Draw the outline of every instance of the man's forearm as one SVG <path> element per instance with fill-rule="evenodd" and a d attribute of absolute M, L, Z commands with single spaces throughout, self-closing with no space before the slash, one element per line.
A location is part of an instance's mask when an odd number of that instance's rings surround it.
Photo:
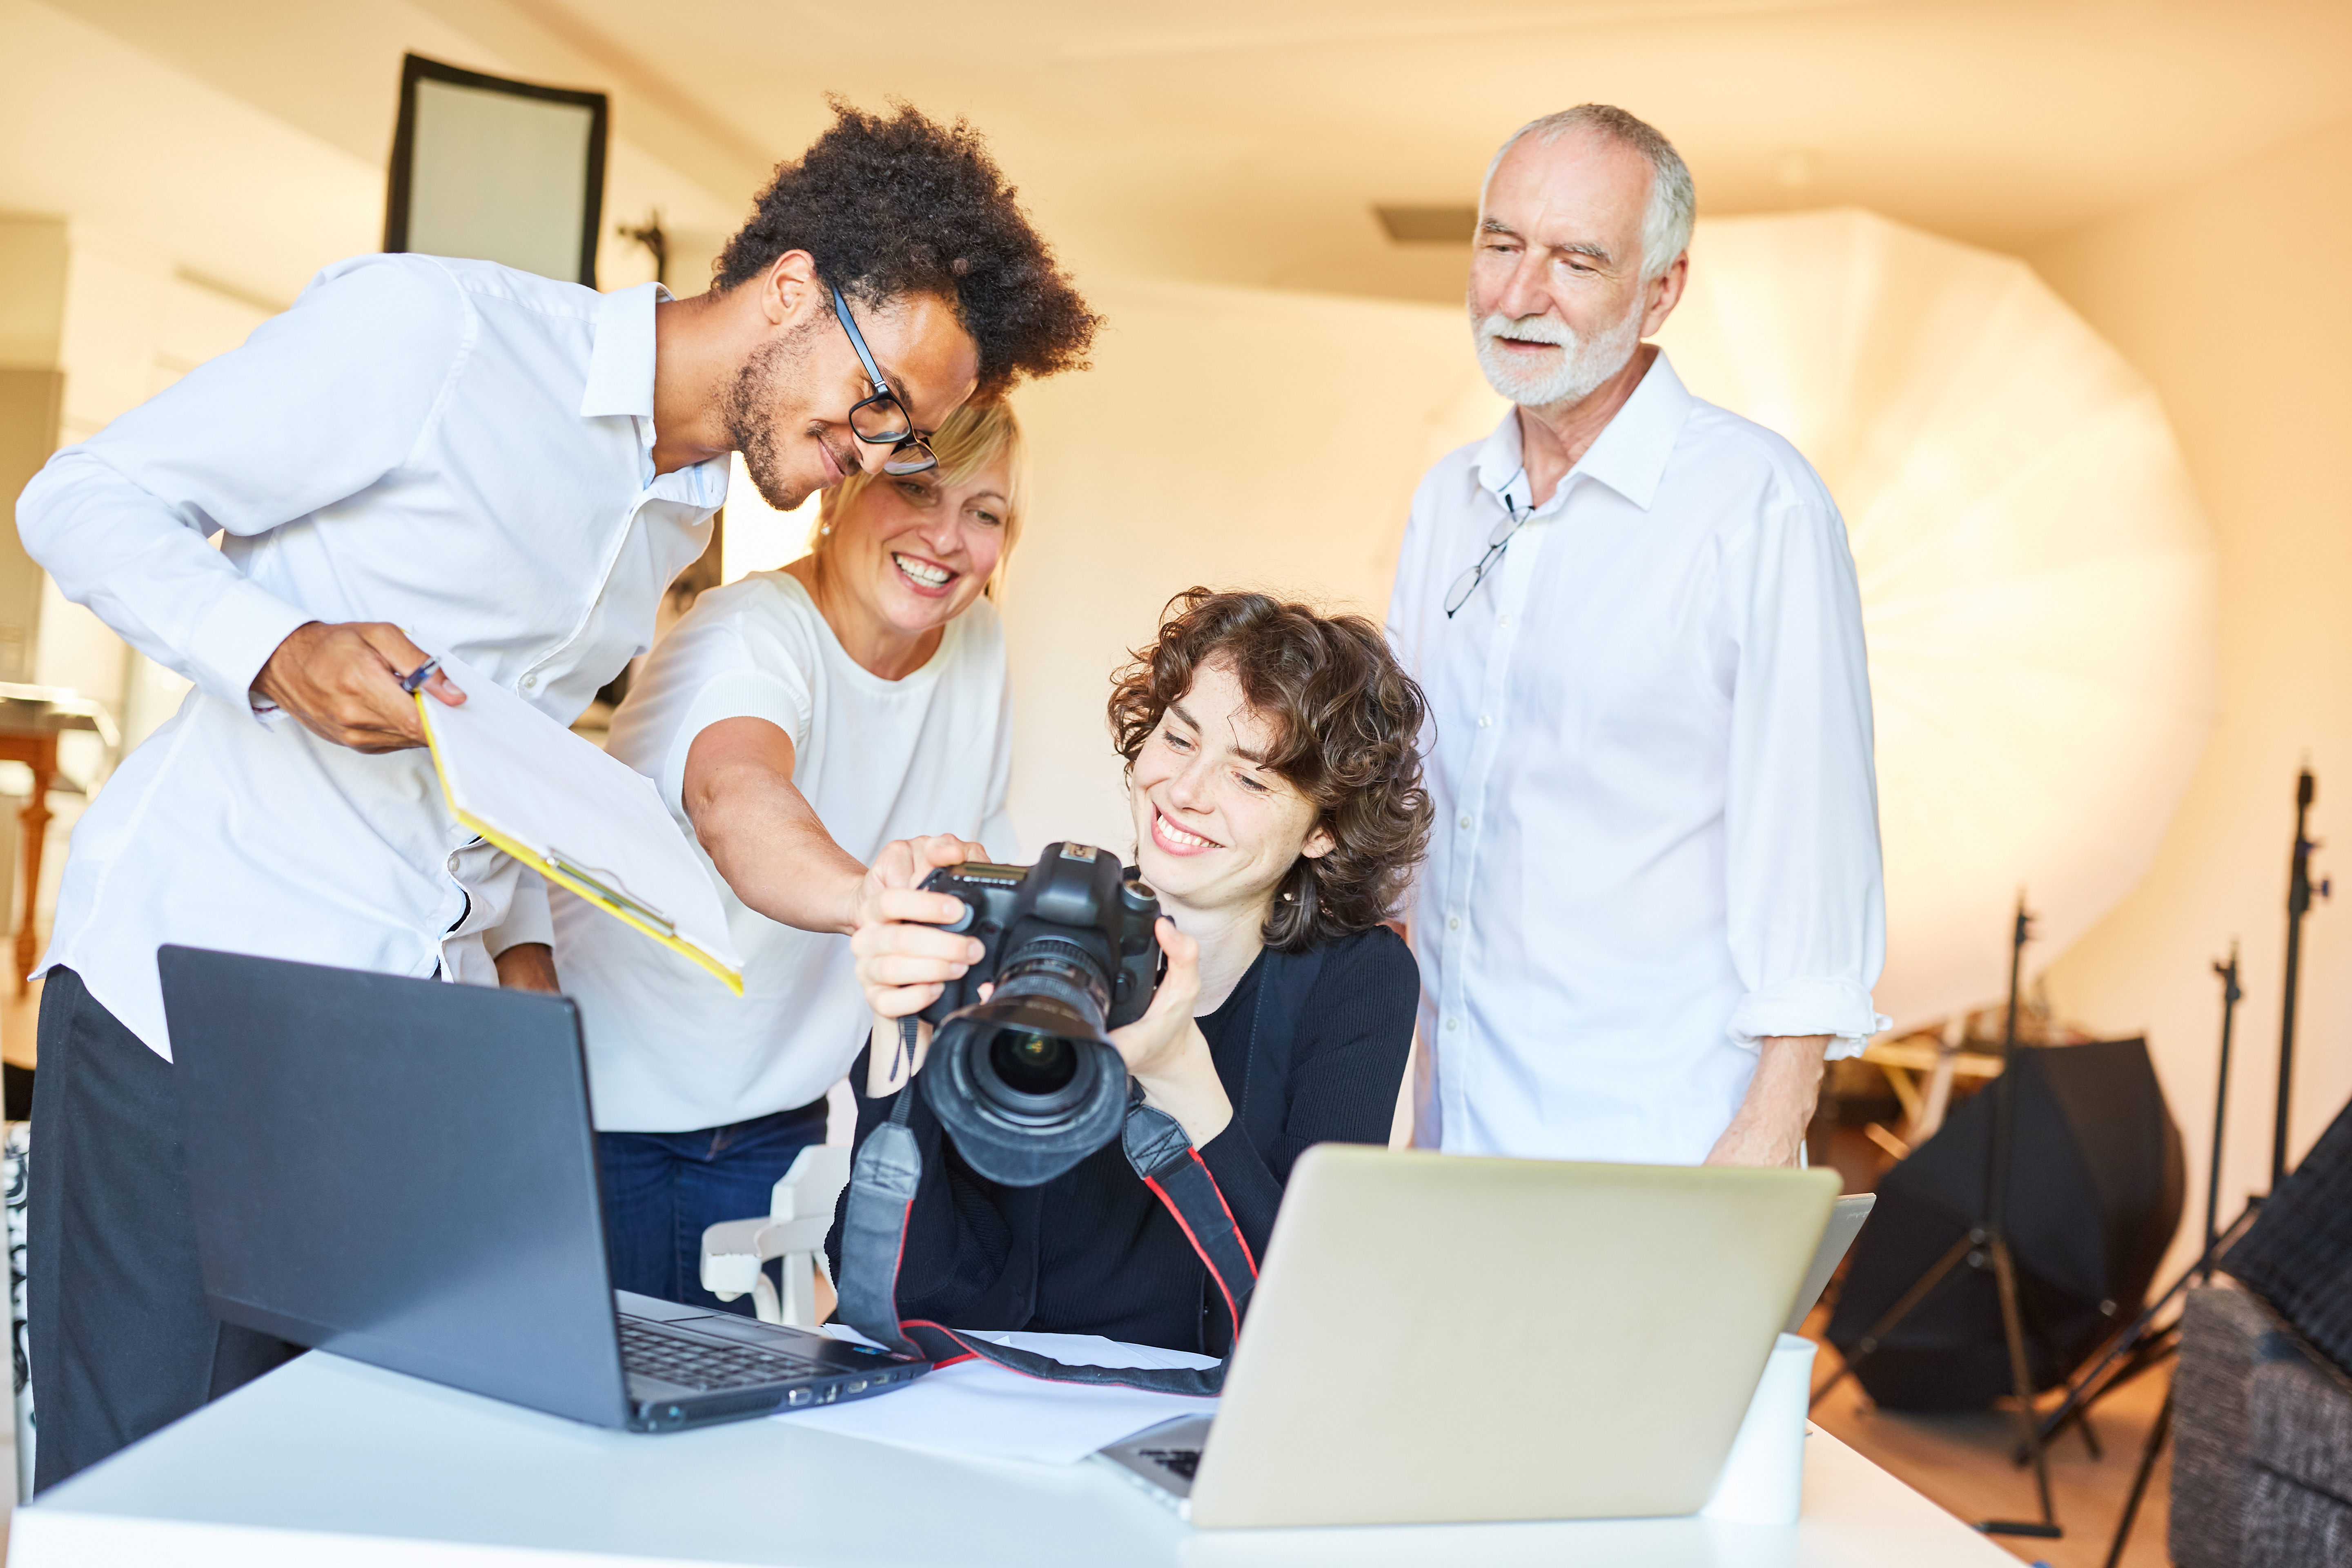
<path fill-rule="evenodd" d="M 510 947 L 497 954 L 494 961 L 499 984 L 503 987 L 552 993 L 560 992 L 551 945 L 541 942 L 525 942 Z"/>
<path fill-rule="evenodd" d="M 1814 1112 L 1831 1036 L 1801 1037 L 1770 1037 L 1759 1041 L 1759 1061 L 1742 1104 L 1707 1157 L 1706 1163 L 1786 1167 L 1798 1163 L 1808 1125 Z"/>

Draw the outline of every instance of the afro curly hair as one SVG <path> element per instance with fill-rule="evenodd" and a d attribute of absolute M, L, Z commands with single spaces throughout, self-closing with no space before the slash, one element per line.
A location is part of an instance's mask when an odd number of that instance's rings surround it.
<path fill-rule="evenodd" d="M 745 226 L 732 237 L 714 265 L 714 288 L 723 292 L 759 276 L 789 250 L 807 251 L 824 282 L 861 303 L 878 307 L 911 293 L 927 293 L 952 300 L 980 352 L 979 398 L 999 395 L 1018 380 L 1081 368 L 1100 320 L 1087 305 L 1017 202 L 977 130 L 962 119 L 945 127 L 902 103 L 888 116 L 863 111 L 838 97 L 828 99 L 837 119 L 797 161 L 781 163 Z"/>

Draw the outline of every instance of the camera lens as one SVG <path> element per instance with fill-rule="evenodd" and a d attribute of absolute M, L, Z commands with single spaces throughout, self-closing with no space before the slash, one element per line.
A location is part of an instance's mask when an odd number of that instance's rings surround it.
<path fill-rule="evenodd" d="M 999 1031 L 989 1051 L 991 1065 L 1004 1086 L 1022 1096 L 1047 1097 L 1066 1087 L 1077 1071 L 1077 1058 L 1069 1041 L 1061 1037 L 1031 1032 L 1007 1029 Z"/>
<path fill-rule="evenodd" d="M 1003 1000 L 1027 996 L 1068 1011 L 1074 1018 L 1074 1034 L 1099 1034 L 1109 1005 L 1111 981 L 1099 960 L 1083 945 L 1065 938 L 1048 935 L 1033 938 L 1005 957 L 998 976 L 993 995 Z"/>
<path fill-rule="evenodd" d="M 1004 958 L 989 1000 L 958 1011 L 943 1023 L 932 1047 L 932 1061 L 919 1076 L 922 1092 L 969 1165 L 986 1178 L 1013 1185 L 1032 1185 L 1051 1178 L 1117 1137 L 1127 1103 L 1128 1074 L 1105 1033 L 1111 980 L 1100 959 L 1081 943 L 1055 934 L 1040 934 L 1022 942 Z"/>

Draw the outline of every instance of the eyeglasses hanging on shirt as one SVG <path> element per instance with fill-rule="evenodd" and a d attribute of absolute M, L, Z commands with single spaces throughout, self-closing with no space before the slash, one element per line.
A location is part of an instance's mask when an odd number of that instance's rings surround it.
<path fill-rule="evenodd" d="M 1496 524 L 1490 535 L 1486 550 L 1478 562 L 1465 571 L 1454 581 L 1444 600 L 1444 613 L 1450 620 L 1472 597 L 1490 569 L 1499 559 L 1512 536 L 1532 513 L 1519 514 L 1512 499 L 1507 492 L 1501 498 L 1507 510 L 1507 518 Z"/>

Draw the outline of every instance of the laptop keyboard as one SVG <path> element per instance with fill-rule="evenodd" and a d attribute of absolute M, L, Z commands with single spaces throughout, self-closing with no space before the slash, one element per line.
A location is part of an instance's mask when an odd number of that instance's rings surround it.
<path fill-rule="evenodd" d="M 623 1361 L 627 1371 L 699 1391 L 707 1391 L 786 1382 L 825 1373 L 826 1369 L 815 1362 L 745 1345 L 719 1345 L 687 1339 L 624 1317 L 619 1323 Z"/>
<path fill-rule="evenodd" d="M 1141 1458 L 1151 1460 L 1173 1474 L 1188 1481 L 1195 1479 L 1202 1450 L 1197 1448 L 1146 1448 L 1139 1451 Z"/>

